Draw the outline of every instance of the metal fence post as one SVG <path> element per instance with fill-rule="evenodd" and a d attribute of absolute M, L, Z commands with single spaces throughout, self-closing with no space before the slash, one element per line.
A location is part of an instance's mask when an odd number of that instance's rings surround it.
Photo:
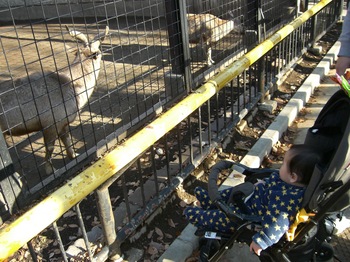
<path fill-rule="evenodd" d="M 170 60 L 172 68 L 172 72 L 176 74 L 184 74 L 184 60 L 182 43 L 181 36 L 180 13 L 179 4 L 178 0 L 165 0 L 165 7 L 166 13 L 165 13 L 169 38 L 170 52 Z"/>
<path fill-rule="evenodd" d="M 342 19 L 342 15 L 344 3 L 344 0 L 338 0 L 340 1 L 336 3 L 340 4 L 335 7 L 338 8 L 338 12 L 336 12 L 338 16 L 338 19 Z M 347 7 L 348 9 L 349 0 L 347 2 Z"/>
<path fill-rule="evenodd" d="M 184 67 L 185 81 L 186 89 L 188 93 L 191 91 L 192 87 L 192 83 L 191 62 L 191 58 L 189 46 L 189 32 L 187 22 L 187 18 L 186 1 L 184 0 L 179 0 L 179 7 L 180 15 L 181 29 L 182 35 L 181 33 L 184 61 Z"/>
<path fill-rule="evenodd" d="M 258 24 L 257 22 L 258 28 L 257 27 L 258 36 L 258 43 L 259 43 L 265 40 L 266 34 L 265 21 L 261 3 L 261 0 L 257 1 L 257 6 L 256 11 L 257 9 L 257 16 Z M 265 57 L 264 57 L 260 59 L 259 58 L 258 67 L 258 82 L 259 88 L 261 95 L 260 102 L 264 104 L 265 84 L 265 74 L 266 76 L 265 67 L 265 60 L 264 62 Z"/>
<path fill-rule="evenodd" d="M 102 227 L 104 232 L 105 239 L 109 248 L 109 254 L 108 256 L 111 261 L 119 260 L 122 256 L 120 248 L 120 244 L 117 238 L 115 227 L 115 221 L 108 189 L 108 185 L 103 185 L 94 192 L 96 192 L 97 204 Z"/>
<path fill-rule="evenodd" d="M 170 49 L 169 51 L 170 55 L 171 68 L 171 75 L 170 79 L 178 83 L 174 84 L 168 84 L 171 89 L 167 91 L 173 97 L 175 97 L 181 93 L 184 89 L 188 92 L 190 92 L 192 86 L 190 62 L 190 56 L 188 34 L 186 11 L 186 6 L 184 0 L 165 0 L 165 14 L 166 18 Z"/>
<path fill-rule="evenodd" d="M 15 212 L 18 208 L 18 201 L 20 204 L 23 197 L 21 194 L 22 189 L 21 183 L 18 178 L 18 174 L 15 172 L 11 157 L 9 152 L 2 132 L 0 132 L 0 225 L 9 218 L 9 216 Z"/>

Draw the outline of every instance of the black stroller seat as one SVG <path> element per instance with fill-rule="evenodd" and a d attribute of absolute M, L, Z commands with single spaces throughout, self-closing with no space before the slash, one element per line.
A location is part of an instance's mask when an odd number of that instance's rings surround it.
<path fill-rule="evenodd" d="M 343 90 L 339 90 L 329 100 L 321 111 L 313 126 L 309 129 L 304 143 L 315 147 L 327 156 L 322 164 L 315 167 L 310 182 L 305 191 L 302 206 L 294 223 L 282 239 L 277 243 L 263 251 L 259 257 L 260 261 L 329 261 L 333 258 L 333 250 L 330 243 L 334 229 L 334 220 L 331 215 L 335 213 L 339 214 L 350 205 L 350 153 L 349 149 L 350 141 L 350 100 Z M 235 242 L 240 242 L 250 244 L 254 230 L 259 221 L 234 212 L 227 203 L 219 201 L 216 205 L 232 219 L 238 226 L 233 234 L 206 231 L 205 229 L 198 229 L 196 235 L 200 236 L 200 261 L 218 261 Z M 212 168 L 209 176 L 208 189 L 209 195 L 212 200 L 217 199 L 218 189 L 217 180 L 219 172 L 225 169 L 236 169 L 245 176 L 245 182 L 237 188 L 235 201 L 243 201 L 248 194 L 251 186 L 257 179 L 266 177 L 277 170 L 270 169 L 250 168 L 241 164 L 228 161 L 221 161 Z"/>

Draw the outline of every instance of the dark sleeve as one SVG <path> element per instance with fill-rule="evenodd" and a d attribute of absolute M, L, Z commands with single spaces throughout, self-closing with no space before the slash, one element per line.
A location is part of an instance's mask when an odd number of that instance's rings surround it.
<path fill-rule="evenodd" d="M 302 192 L 284 192 L 279 191 L 277 194 L 271 193 L 268 208 L 262 219 L 262 229 L 253 236 L 253 240 L 263 249 L 265 249 L 270 246 L 278 242 L 288 229 L 300 207 L 302 199 Z"/>
<path fill-rule="evenodd" d="M 341 45 L 338 55 L 339 56 L 343 56 L 350 57 L 350 17 L 349 10 L 347 10 L 347 13 L 344 20 L 340 37 L 339 38 Z"/>

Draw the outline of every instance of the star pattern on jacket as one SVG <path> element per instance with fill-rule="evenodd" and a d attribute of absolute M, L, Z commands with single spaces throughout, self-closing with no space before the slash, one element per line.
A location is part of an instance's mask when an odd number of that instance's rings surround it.
<path fill-rule="evenodd" d="M 301 207 L 304 192 L 304 188 L 298 186 L 290 185 L 281 180 L 278 173 L 272 173 L 269 177 L 264 179 L 264 183 L 260 183 L 256 185 L 252 196 L 246 202 L 249 212 L 247 215 L 255 215 L 261 217 L 261 230 L 253 236 L 253 240 L 264 249 L 278 242 L 288 229 L 293 222 L 296 214 Z M 211 202 L 207 191 L 199 187 L 195 189 L 196 198 L 200 201 L 201 207 L 187 207 L 184 213 L 188 220 L 196 226 L 210 230 L 225 232 L 234 231 L 236 225 L 227 217 L 225 213 L 221 211 Z M 230 188 L 220 192 L 222 199 L 227 202 L 231 192 Z M 238 206 L 233 205 L 232 208 L 239 213 L 241 212 Z"/>
<path fill-rule="evenodd" d="M 247 205 L 251 207 L 252 214 L 262 214 L 262 227 L 261 231 L 253 236 L 253 240 L 257 243 L 264 249 L 279 241 L 294 220 L 296 214 L 301 207 L 304 192 L 304 188 L 298 186 L 290 185 L 281 180 L 278 173 L 272 173 L 269 178 L 266 178 L 264 184 L 258 184 L 255 188 L 254 193 L 255 197 L 248 200 Z"/>

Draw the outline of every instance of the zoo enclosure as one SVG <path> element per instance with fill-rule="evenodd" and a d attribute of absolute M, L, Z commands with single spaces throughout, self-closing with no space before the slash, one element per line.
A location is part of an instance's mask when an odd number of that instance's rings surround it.
<path fill-rule="evenodd" d="M 0 89 L 1 108 L 0 119 L 5 140 L 0 135 L 3 179 L 0 185 L 2 189 L 1 213 L 10 214 L 35 200 L 113 148 L 120 142 L 161 112 L 189 93 L 273 32 L 278 27 L 288 22 L 297 15 L 298 7 L 295 1 L 285 0 L 253 1 L 249 0 L 221 1 L 164 1 L 160 0 L 136 1 L 47 1 L 0 1 L 1 38 Z M 35 120 L 35 114 L 39 115 L 40 121 L 46 121 L 50 112 L 67 110 L 66 103 L 48 101 L 46 108 L 40 109 L 41 97 L 51 92 L 43 88 L 40 96 L 36 95 L 33 86 L 47 84 L 55 74 L 70 70 L 74 54 L 79 45 L 66 31 L 65 25 L 86 34 L 91 38 L 109 26 L 109 33 L 100 48 L 104 53 L 97 85 L 87 103 L 77 114 L 76 118 L 60 136 L 73 137 L 73 142 L 69 147 L 79 154 L 78 158 L 70 159 L 61 140 L 48 141 L 55 144 L 53 153 L 49 160 L 55 170 L 47 170 L 47 149 L 42 137 L 42 132 L 60 132 L 57 122 L 71 121 L 69 112 L 45 125 L 38 122 L 37 132 L 22 131 L 22 136 L 11 135 L 16 126 L 23 125 L 26 111 L 37 111 L 28 119 Z M 206 54 L 201 47 L 203 43 L 189 45 L 188 31 L 202 29 L 188 28 L 185 13 L 209 13 L 224 19 L 233 19 L 235 23 L 233 30 L 218 41 L 212 44 L 212 57 L 216 62 L 214 66 L 209 67 L 205 64 Z M 250 74 L 250 79 L 241 81 L 245 86 L 249 82 L 245 91 L 254 99 L 267 83 L 272 83 L 277 75 L 282 73 L 297 55 L 294 50 L 290 49 L 290 57 L 285 59 L 284 64 L 273 68 L 279 72 L 268 73 L 270 79 Z M 84 92 L 90 92 L 90 88 L 74 95 L 85 96 Z M 17 101 L 23 97 L 27 97 L 20 107 Z M 5 104 L 10 96 L 14 98 L 10 105 Z M 32 109 L 27 110 L 26 104 L 33 104 Z M 34 80 L 33 74 L 43 74 Z M 54 90 L 59 90 L 61 84 L 57 84 Z M 24 95 L 20 95 L 23 89 L 28 90 Z M 287 46 L 280 52 L 284 52 L 291 46 Z M 86 78 L 79 77 L 83 83 Z M 18 118 L 14 124 L 12 118 Z"/>
<path fill-rule="evenodd" d="M 113 170 L 119 172 L 103 187 L 96 191 L 96 195 L 101 211 L 100 218 L 104 230 L 109 236 L 116 225 L 121 228 L 116 235 L 106 242 L 116 246 L 130 236 L 132 231 L 142 224 L 143 220 L 151 214 L 157 205 L 161 204 L 191 171 L 199 164 L 215 145 L 223 139 L 229 131 L 261 98 L 263 93 L 258 87 L 262 71 L 264 80 L 262 86 L 265 90 L 272 86 L 264 83 L 275 83 L 278 75 L 294 61 L 318 36 L 326 31 L 331 24 L 335 22 L 339 13 L 339 1 L 321 1 L 330 4 L 317 15 L 318 23 L 311 20 L 299 24 L 291 34 L 276 41 L 276 46 L 264 45 L 263 50 L 272 48 L 265 56 L 263 62 L 257 61 L 258 57 L 257 52 L 252 53 L 248 60 L 244 57 L 227 70 L 215 77 L 217 84 L 213 93 L 212 86 L 205 85 L 185 100 L 174 107 L 175 114 L 172 119 L 159 117 L 158 119 L 167 119 L 167 126 L 153 132 L 160 134 L 169 132 L 152 146 L 146 142 L 141 145 L 135 144 L 133 149 L 123 144 L 119 145 L 119 151 L 123 148 L 130 150 L 130 156 L 136 151 L 138 156 L 135 163 L 129 159 L 113 158 L 113 152 L 102 159 L 105 163 L 116 163 L 105 171 L 95 165 L 80 174 L 87 175 L 84 183 L 98 185 L 102 178 L 94 175 L 110 174 Z M 111 195 L 116 220 L 127 217 L 126 221 L 106 224 L 106 213 L 102 212 L 110 203 L 110 198 L 105 196 L 108 191 L 116 195 Z M 218 68 L 206 68 L 202 64 L 203 68 L 191 74 L 192 80 L 201 75 L 203 80 Z M 176 80 L 183 84 L 188 80 L 185 71 L 180 78 L 177 71 Z M 170 97 L 174 98 L 173 92 L 164 98 L 163 105 L 168 106 Z M 175 97 L 182 93 L 187 94 L 188 90 L 184 89 L 179 91 Z M 63 195 L 69 193 L 66 188 L 62 191 Z M 176 127 L 172 132 L 170 127 L 176 123 Z M 75 210 L 79 215 L 79 204 Z M 130 191 L 135 190 L 135 194 L 129 195 Z M 99 256 L 107 255 L 104 252 L 100 252 Z M 176 88 L 181 88 L 182 84 L 177 84 Z M 134 143 L 132 138 L 126 142 Z M 92 202 L 92 198 L 83 201 Z M 94 168 L 93 176 L 89 175 Z M 123 191 L 121 196 L 116 193 Z M 237 48 L 237 53 L 243 51 Z M 62 243 L 68 243 L 65 238 Z M 66 246 L 61 246 L 62 252 Z M 267 30 L 266 34 L 273 34 Z M 216 89 L 217 95 L 213 96 Z M 170 63 L 169 68 L 174 66 Z M 151 188 L 153 192 L 147 191 Z M 190 67 L 194 68 L 191 62 Z M 145 128 L 153 127 L 150 125 Z"/>

